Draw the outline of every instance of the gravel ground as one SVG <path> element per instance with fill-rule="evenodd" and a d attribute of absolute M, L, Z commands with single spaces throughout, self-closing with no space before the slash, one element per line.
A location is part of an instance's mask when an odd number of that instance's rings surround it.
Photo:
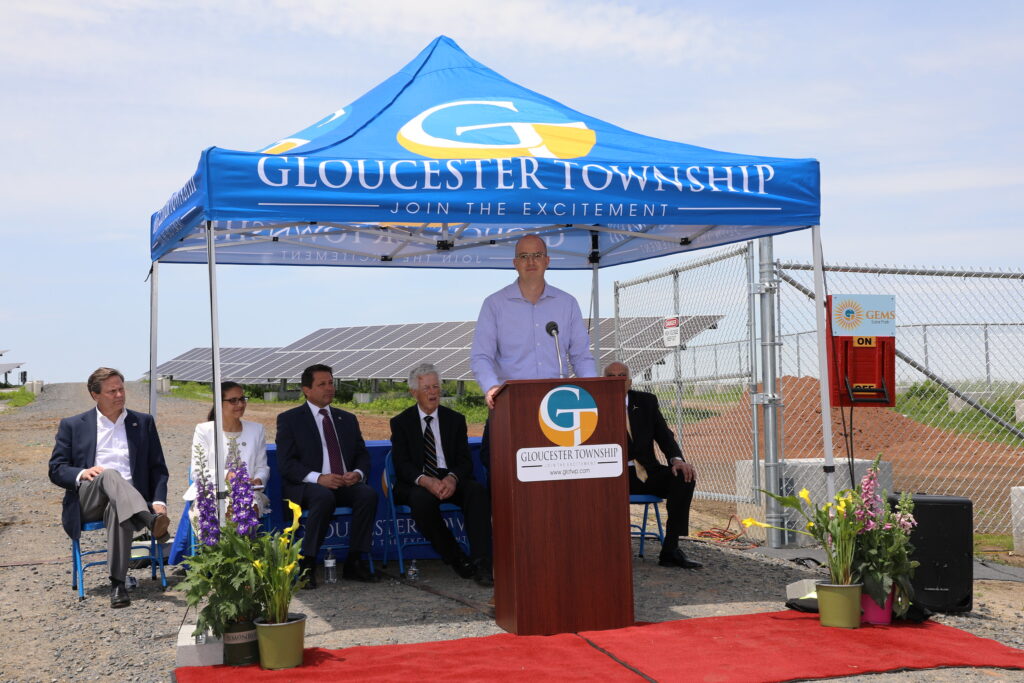
<path fill-rule="evenodd" d="M 51 384 L 34 404 L 0 412 L 0 599 L 5 608 L 0 615 L 6 645 L 0 658 L 0 680 L 167 680 L 174 668 L 176 633 L 187 612 L 181 594 L 172 588 L 165 593 L 143 571 L 130 608 L 110 610 L 107 583 L 101 568 L 86 573 L 86 601 L 79 602 L 71 587 L 69 542 L 59 523 L 62 492 L 48 481 L 46 468 L 58 420 L 93 405 L 82 384 Z M 421 579 L 413 585 L 399 579 L 395 563 L 383 570 L 387 578 L 374 586 L 347 582 L 301 593 L 292 608 L 308 615 L 306 646 L 338 647 L 437 640 L 489 635 L 501 632 L 493 622 L 492 593 L 458 577 L 435 561 L 421 562 Z M 791 562 L 705 542 L 683 541 L 686 552 L 706 566 L 698 571 L 661 569 L 652 558 L 634 558 L 635 614 L 639 622 L 781 610 L 786 583 L 818 575 Z M 1001 581 L 975 581 L 975 612 L 959 615 L 938 615 L 937 621 L 1019 648 L 1024 647 L 1024 584 Z M 171 474 L 169 498 L 172 519 L 179 515 L 193 424 L 204 419 L 207 405 L 163 396 L 158 406 L 159 426 Z M 847 680 L 900 681 L 1024 680 L 1024 672 L 987 669 L 948 669 L 854 677 Z M 721 504 L 706 506 L 695 503 L 694 530 L 724 525 Z M 277 406 L 252 405 L 248 417 L 265 422 L 271 439 Z M 366 438 L 387 438 L 385 418 L 361 417 Z M 147 387 L 129 382 L 129 407 L 145 411 Z M 102 534 L 87 534 L 85 545 L 99 545 Z"/>

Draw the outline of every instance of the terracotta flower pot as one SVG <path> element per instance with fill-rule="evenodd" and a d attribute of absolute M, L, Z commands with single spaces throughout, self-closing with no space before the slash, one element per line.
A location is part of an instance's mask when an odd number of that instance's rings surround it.
<path fill-rule="evenodd" d="M 279 624 L 266 624 L 262 618 L 257 618 L 255 622 L 259 645 L 259 659 L 261 668 L 271 670 L 298 667 L 303 663 L 304 634 L 306 614 L 289 613 L 287 622 Z"/>
<path fill-rule="evenodd" d="M 849 628 L 859 628 L 861 621 L 861 596 L 862 584 L 841 585 L 817 583 L 817 595 L 819 611 L 819 621 L 822 626 Z"/>

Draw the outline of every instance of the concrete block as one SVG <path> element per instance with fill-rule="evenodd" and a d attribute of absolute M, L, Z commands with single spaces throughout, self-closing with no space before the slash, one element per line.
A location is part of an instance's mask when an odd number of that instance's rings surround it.
<path fill-rule="evenodd" d="M 1015 421 L 1019 423 L 1024 423 L 1024 399 L 1014 399 Z"/>
<path fill-rule="evenodd" d="M 1012 487 L 1010 491 L 1011 505 L 1012 530 L 1014 549 L 1018 554 L 1024 554 L 1024 486 Z"/>
<path fill-rule="evenodd" d="M 381 395 L 380 393 L 358 392 L 353 394 L 353 401 L 358 404 L 367 404 L 379 399 Z"/>
<path fill-rule="evenodd" d="M 172 386 L 172 378 L 165 376 L 158 376 L 156 389 L 157 393 L 165 394 L 170 393 Z"/>
<path fill-rule="evenodd" d="M 263 394 L 263 400 L 269 402 L 274 402 L 278 400 L 278 391 L 265 391 Z"/>
<path fill-rule="evenodd" d="M 787 600 L 803 598 L 811 594 L 816 593 L 817 580 L 813 579 L 803 579 L 787 585 L 786 590 L 786 596 Z"/>
<path fill-rule="evenodd" d="M 196 626 L 192 624 L 187 624 L 180 627 L 177 642 L 176 667 L 193 666 L 211 666 L 223 664 L 223 643 L 220 639 L 207 635 L 205 644 L 197 644 L 192 634 Z"/>
<path fill-rule="evenodd" d="M 951 393 L 947 395 L 947 406 L 950 411 L 956 413 L 960 412 L 966 408 L 971 407 L 965 401 Z M 966 396 L 977 402 L 992 401 L 996 395 L 994 391 L 975 391 L 973 392 L 961 392 Z"/>
<path fill-rule="evenodd" d="M 825 462 L 824 458 L 790 459 L 779 465 L 780 492 L 784 495 L 794 495 L 805 487 L 816 504 L 826 503 L 827 491 L 826 476 L 822 469 Z M 805 547 L 815 545 L 816 540 L 795 530 L 804 530 L 805 521 L 796 510 L 783 509 L 784 526 L 788 531 L 783 534 L 783 547 Z M 736 496 L 744 498 L 751 497 L 753 489 L 753 466 L 750 460 L 736 461 Z M 762 522 L 766 521 L 766 502 L 768 498 L 762 494 L 762 504 L 737 502 L 737 515 L 740 520 L 752 517 Z M 835 470 L 834 481 L 836 492 L 850 487 L 849 465 L 846 460 L 834 459 Z M 883 460 L 880 464 L 879 481 L 882 489 L 892 493 L 892 464 Z M 874 461 L 865 459 L 854 459 L 854 481 L 858 483 Z M 754 526 L 746 530 L 747 536 L 762 542 L 767 541 L 767 529 Z M 762 460 L 759 464 L 760 484 L 758 488 L 767 489 L 764 464 Z"/>
<path fill-rule="evenodd" d="M 44 382 L 41 380 L 32 380 L 25 383 L 25 388 L 32 393 L 37 396 L 43 392 Z"/>

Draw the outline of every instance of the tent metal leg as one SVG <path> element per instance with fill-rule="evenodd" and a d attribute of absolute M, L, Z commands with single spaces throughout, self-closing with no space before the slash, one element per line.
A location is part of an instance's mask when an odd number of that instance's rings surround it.
<path fill-rule="evenodd" d="M 832 499 L 835 494 L 835 482 L 828 366 L 826 338 L 826 304 L 823 257 L 820 235 L 820 226 L 816 225 L 811 228 L 813 258 L 816 322 L 819 365 L 819 381 L 826 484 L 827 498 Z"/>
<path fill-rule="evenodd" d="M 151 266 L 150 277 L 151 290 L 150 295 L 150 354 L 149 383 L 149 402 L 148 411 L 155 419 L 157 415 L 157 359 L 158 337 L 158 261 L 154 261 Z"/>
<path fill-rule="evenodd" d="M 214 475 L 214 486 L 219 493 L 223 477 L 220 466 L 223 448 L 223 413 L 221 385 L 221 370 L 219 336 L 219 323 L 214 230 L 211 221 L 206 221 L 206 228 L 211 325 L 212 385 L 214 400 L 215 426 L 214 454 L 206 454 L 213 462 L 209 463 Z M 218 519 L 221 514 L 220 507 L 218 503 Z M 222 496 L 218 493 L 218 499 Z"/>

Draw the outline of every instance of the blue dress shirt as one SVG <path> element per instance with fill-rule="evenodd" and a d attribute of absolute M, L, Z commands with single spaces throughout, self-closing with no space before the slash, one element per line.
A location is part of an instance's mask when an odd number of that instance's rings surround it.
<path fill-rule="evenodd" d="M 535 305 L 523 297 L 517 281 L 484 299 L 476 325 L 471 354 L 471 369 L 483 393 L 509 379 L 542 379 L 559 377 L 559 366 L 554 340 L 546 331 L 547 322 L 553 321 L 558 324 L 560 345 L 567 375 L 572 368 L 577 377 L 592 377 L 597 375 L 595 362 L 589 347 L 589 337 L 583 322 L 579 304 L 571 295 L 548 284 Z"/>

